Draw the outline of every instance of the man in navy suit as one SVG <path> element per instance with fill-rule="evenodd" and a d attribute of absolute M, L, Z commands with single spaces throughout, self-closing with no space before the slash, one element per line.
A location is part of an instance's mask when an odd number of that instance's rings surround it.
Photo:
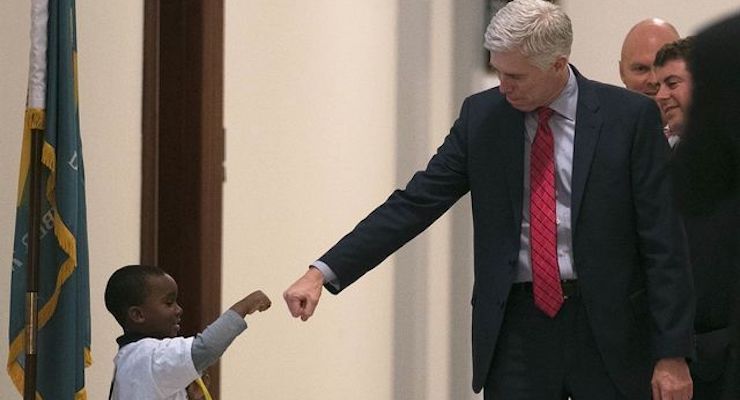
<path fill-rule="evenodd" d="M 585 79 L 568 61 L 572 40 L 571 21 L 559 7 L 541 0 L 514 0 L 494 15 L 485 36 L 491 64 L 498 72 L 501 86 L 467 97 L 449 135 L 423 171 L 417 172 L 404 189 L 396 191 L 317 261 L 283 294 L 292 315 L 306 320 L 313 314 L 324 286 L 333 294 L 343 290 L 433 223 L 462 196 L 470 191 L 474 228 L 475 282 L 472 296 L 473 390 L 484 390 L 485 399 L 651 399 L 675 399 L 690 399 L 692 386 L 686 360 L 692 352 L 693 288 L 681 225 L 670 200 L 671 190 L 666 168 L 670 151 L 662 132 L 659 110 L 651 98 Z"/>

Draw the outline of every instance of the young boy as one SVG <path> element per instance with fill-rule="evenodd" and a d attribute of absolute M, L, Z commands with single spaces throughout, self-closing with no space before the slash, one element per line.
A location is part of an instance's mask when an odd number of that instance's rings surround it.
<path fill-rule="evenodd" d="M 105 294 L 106 307 L 122 327 L 124 334 L 117 339 L 119 350 L 114 360 L 115 366 L 114 378 L 111 387 L 110 399 L 117 400 L 151 399 L 174 400 L 189 399 L 186 390 L 188 385 L 200 379 L 200 374 L 210 365 L 216 361 L 235 338 L 248 327 L 243 317 L 256 311 L 265 311 L 271 304 L 269 298 L 260 291 L 255 291 L 235 304 L 202 332 L 194 337 L 185 338 L 178 335 L 180 319 L 183 311 L 177 302 L 178 287 L 173 278 L 158 267 L 138 265 L 129 265 L 116 270 L 107 283 Z"/>

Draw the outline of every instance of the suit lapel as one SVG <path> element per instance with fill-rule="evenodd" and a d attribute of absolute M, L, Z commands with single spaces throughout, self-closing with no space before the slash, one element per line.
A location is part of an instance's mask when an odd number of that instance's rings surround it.
<path fill-rule="evenodd" d="M 574 149 L 572 170 L 571 195 L 571 224 L 574 234 L 577 227 L 578 216 L 596 147 L 599 137 L 603 120 L 599 110 L 599 102 L 589 81 L 576 71 L 579 91 L 577 105 Z"/>
<path fill-rule="evenodd" d="M 506 177 L 509 190 L 513 213 L 515 221 L 521 221 L 522 213 L 524 170 L 524 141 L 525 134 L 524 117 L 524 113 L 515 109 L 506 103 L 500 119 L 501 123 L 500 128 L 503 134 L 505 147 L 504 152 L 509 158 L 505 164 L 506 168 Z"/>

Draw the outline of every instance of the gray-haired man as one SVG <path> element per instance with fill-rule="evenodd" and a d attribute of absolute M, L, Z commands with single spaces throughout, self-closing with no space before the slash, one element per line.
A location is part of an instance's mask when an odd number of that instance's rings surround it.
<path fill-rule="evenodd" d="M 693 313 L 692 288 L 682 231 L 669 197 L 671 192 L 664 167 L 670 152 L 662 133 L 659 110 L 652 99 L 622 89 L 587 80 L 568 61 L 572 39 L 571 22 L 559 7 L 541 0 L 514 0 L 494 15 L 485 36 L 491 64 L 499 72 L 500 86 L 469 97 L 445 141 L 423 171 L 417 173 L 403 190 L 398 190 L 317 261 L 283 295 L 293 316 L 306 320 L 313 314 L 324 285 L 332 294 L 340 292 L 426 228 L 467 192 L 471 193 L 474 226 L 475 282 L 472 296 L 473 390 L 485 389 L 485 399 L 650 399 L 652 378 L 653 399 L 690 399 L 692 386 L 685 358 L 691 354 Z"/>

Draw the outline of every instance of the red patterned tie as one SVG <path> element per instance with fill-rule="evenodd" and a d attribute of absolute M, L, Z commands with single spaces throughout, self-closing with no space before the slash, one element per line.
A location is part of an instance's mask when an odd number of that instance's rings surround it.
<path fill-rule="evenodd" d="M 556 212 L 554 158 L 553 134 L 548 124 L 549 120 L 553 113 L 552 109 L 543 107 L 538 109 L 538 128 L 531 148 L 530 167 L 530 241 L 533 281 L 534 304 L 550 317 L 555 317 L 563 302 L 563 298 L 557 257 Z"/>

